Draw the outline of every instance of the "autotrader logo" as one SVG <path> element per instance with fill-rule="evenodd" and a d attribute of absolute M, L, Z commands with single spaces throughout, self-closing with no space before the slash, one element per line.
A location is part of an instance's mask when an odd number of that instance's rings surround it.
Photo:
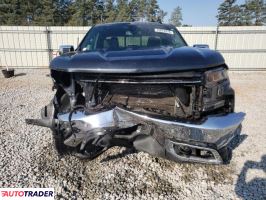
<path fill-rule="evenodd" d="M 36 200 L 34 199 L 43 200 L 41 199 L 50 200 L 54 200 L 54 189 L 52 188 L 0 188 L 0 199 L 2 200 L 9 199 L 7 200 L 20 199 L 25 199 Z"/>

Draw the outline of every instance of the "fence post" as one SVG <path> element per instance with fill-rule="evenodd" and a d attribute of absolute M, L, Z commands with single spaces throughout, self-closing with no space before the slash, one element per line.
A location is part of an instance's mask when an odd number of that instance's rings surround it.
<path fill-rule="evenodd" d="M 77 38 L 77 44 L 76 49 L 78 47 L 79 43 L 79 35 Z"/>
<path fill-rule="evenodd" d="M 216 52 L 218 43 L 219 29 L 219 25 L 217 25 L 216 30 L 215 37 L 215 41 L 214 48 L 215 46 L 215 50 Z"/>
<path fill-rule="evenodd" d="M 48 53 L 49 63 L 50 63 L 53 57 L 52 53 L 52 49 L 51 46 L 52 48 L 51 41 L 51 31 L 49 27 L 47 26 L 46 25 L 46 29 L 45 33 L 46 31 L 47 45 L 47 49 Z"/>

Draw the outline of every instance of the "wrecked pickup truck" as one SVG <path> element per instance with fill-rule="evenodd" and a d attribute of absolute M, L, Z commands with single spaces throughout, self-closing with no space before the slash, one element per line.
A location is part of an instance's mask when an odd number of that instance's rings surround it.
<path fill-rule="evenodd" d="M 83 158 L 94 159 L 108 149 L 114 146 L 121 146 L 143 151 L 156 156 L 178 161 L 218 164 L 230 161 L 230 150 L 228 146 L 232 139 L 239 134 L 239 130 L 245 113 L 234 113 L 234 91 L 231 87 L 227 72 L 228 68 L 221 54 L 207 48 L 189 47 L 183 38 L 174 26 L 157 23 L 146 23 L 134 22 L 132 23 L 116 23 L 97 25 L 91 28 L 75 51 L 66 53 L 73 46 L 65 46 L 62 55 L 57 57 L 50 63 L 51 75 L 56 93 L 50 104 L 42 109 L 42 119 L 27 119 L 27 123 L 51 128 L 54 135 L 55 145 L 60 154 L 68 152 Z"/>

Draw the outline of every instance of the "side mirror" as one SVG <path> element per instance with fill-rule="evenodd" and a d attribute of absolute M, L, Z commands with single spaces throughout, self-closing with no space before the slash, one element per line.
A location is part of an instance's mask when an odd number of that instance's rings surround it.
<path fill-rule="evenodd" d="M 60 45 L 59 48 L 59 55 L 61 55 L 69 52 L 73 52 L 74 50 L 74 46 L 70 45 Z"/>
<path fill-rule="evenodd" d="M 198 48 L 209 48 L 209 45 L 205 44 L 194 44 L 193 47 Z"/>

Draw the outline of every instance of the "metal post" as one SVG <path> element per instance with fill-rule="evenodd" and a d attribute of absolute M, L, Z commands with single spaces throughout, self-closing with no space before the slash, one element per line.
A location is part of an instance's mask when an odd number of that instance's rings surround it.
<path fill-rule="evenodd" d="M 49 63 L 50 63 L 53 57 L 52 52 L 52 50 L 51 45 L 52 47 L 51 42 L 51 32 L 49 27 L 47 25 L 46 30 L 47 44 L 47 49 L 48 53 Z"/>
<path fill-rule="evenodd" d="M 77 46 L 75 47 L 78 47 L 79 43 L 79 35 L 77 38 Z"/>
<path fill-rule="evenodd" d="M 219 30 L 219 26 L 218 24 L 216 28 L 216 32 L 215 35 L 216 33 L 215 37 L 215 41 L 214 48 L 215 46 L 215 51 L 217 51 L 218 40 Z"/>

